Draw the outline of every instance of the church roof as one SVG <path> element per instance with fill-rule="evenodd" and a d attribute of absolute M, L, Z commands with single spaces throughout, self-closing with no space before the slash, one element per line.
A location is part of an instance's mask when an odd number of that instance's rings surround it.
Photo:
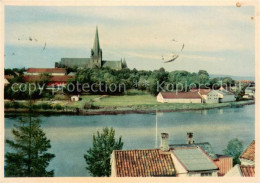
<path fill-rule="evenodd" d="M 83 67 L 87 65 L 88 63 L 89 65 L 90 59 L 91 58 L 61 58 L 61 65 L 64 65 L 70 67 L 76 66 L 78 67 L 83 66 Z"/>
<path fill-rule="evenodd" d="M 98 56 L 100 49 L 99 38 L 98 33 L 98 29 L 96 26 L 96 31 L 95 38 L 94 42 L 93 47 L 94 56 Z"/>
<path fill-rule="evenodd" d="M 120 61 L 113 61 L 103 60 L 102 63 L 102 67 L 107 67 L 118 70 L 122 68 L 122 62 Z"/>

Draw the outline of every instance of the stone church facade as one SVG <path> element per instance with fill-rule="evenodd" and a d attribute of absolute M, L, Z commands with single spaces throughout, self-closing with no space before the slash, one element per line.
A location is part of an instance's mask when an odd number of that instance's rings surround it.
<path fill-rule="evenodd" d="M 123 61 L 122 59 L 118 61 L 103 60 L 102 54 L 102 50 L 100 47 L 98 32 L 98 29 L 96 28 L 95 40 L 94 41 L 93 47 L 91 50 L 91 54 L 90 58 L 61 58 L 61 61 L 59 62 L 55 62 L 55 67 L 58 68 L 70 67 L 75 68 L 73 67 L 82 68 L 109 68 L 117 70 L 121 70 L 123 68 L 127 68 L 127 65 L 125 59 Z"/>

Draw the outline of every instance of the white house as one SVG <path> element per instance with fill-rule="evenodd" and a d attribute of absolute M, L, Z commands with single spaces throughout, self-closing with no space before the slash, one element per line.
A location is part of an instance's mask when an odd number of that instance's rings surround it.
<path fill-rule="evenodd" d="M 219 88 L 221 89 L 217 90 L 219 99 L 220 104 L 221 103 L 228 102 L 232 102 L 236 101 L 235 95 L 232 93 L 228 91 L 223 88 Z"/>
<path fill-rule="evenodd" d="M 66 75 L 66 69 L 64 68 L 28 68 L 26 72 L 24 72 L 24 75 L 40 75 L 44 73 L 48 73 L 49 75 L 56 76 L 62 76 Z"/>
<path fill-rule="evenodd" d="M 212 90 L 207 94 L 206 103 L 219 103 L 219 94 L 216 90 Z"/>
<path fill-rule="evenodd" d="M 80 99 L 79 95 L 73 95 L 75 96 L 71 96 L 71 101 L 79 101 L 79 97 Z"/>
<path fill-rule="evenodd" d="M 157 96 L 157 101 L 163 103 L 202 103 L 202 98 L 198 92 L 160 92 Z"/>
<path fill-rule="evenodd" d="M 242 97 L 245 98 L 251 99 L 255 97 L 255 87 L 247 87 L 245 90 L 245 95 Z"/>

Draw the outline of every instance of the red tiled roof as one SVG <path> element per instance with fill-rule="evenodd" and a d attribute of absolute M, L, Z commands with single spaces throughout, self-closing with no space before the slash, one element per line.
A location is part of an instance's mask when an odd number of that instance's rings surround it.
<path fill-rule="evenodd" d="M 161 92 L 162 97 L 168 99 L 188 99 L 201 98 L 201 96 L 197 93 L 199 92 Z"/>
<path fill-rule="evenodd" d="M 248 147 L 242 154 L 240 157 L 241 158 L 253 161 L 255 161 L 255 140 L 252 141 L 252 142 Z"/>
<path fill-rule="evenodd" d="M 75 77 L 73 76 L 63 75 L 65 76 L 50 76 L 50 82 L 67 82 L 68 79 L 71 79 Z M 30 82 L 39 81 L 41 80 L 41 76 L 37 75 L 24 75 L 23 78 L 24 82 Z"/>
<path fill-rule="evenodd" d="M 212 90 L 210 89 L 191 89 L 190 92 L 198 92 L 202 95 L 206 95 Z"/>
<path fill-rule="evenodd" d="M 243 176 L 244 177 L 254 177 L 255 175 L 255 166 L 250 165 L 244 166 L 246 165 L 240 165 L 240 169 Z"/>
<path fill-rule="evenodd" d="M 28 68 L 27 71 L 29 73 L 66 73 L 66 69 L 64 68 Z"/>
<path fill-rule="evenodd" d="M 162 151 L 158 149 L 153 149 L 149 150 L 130 150 L 118 151 L 114 151 L 115 154 L 116 172 L 117 177 L 137 177 L 158 176 L 173 176 L 175 171 L 174 169 L 174 165 L 170 154 L 166 154 L 162 153 Z"/>
<path fill-rule="evenodd" d="M 233 158 L 228 156 L 222 155 L 217 155 L 217 158 L 219 159 L 214 160 L 215 163 L 219 169 L 218 172 L 218 176 L 223 176 L 232 169 L 233 165 Z"/>

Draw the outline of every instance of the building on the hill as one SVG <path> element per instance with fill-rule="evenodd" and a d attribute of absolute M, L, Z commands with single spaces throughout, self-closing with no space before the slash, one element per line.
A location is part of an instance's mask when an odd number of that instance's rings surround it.
<path fill-rule="evenodd" d="M 117 61 L 104 60 L 102 56 L 102 50 L 100 47 L 98 32 L 98 29 L 96 28 L 95 40 L 94 41 L 93 48 L 91 49 L 91 53 L 90 58 L 61 58 L 61 61 L 55 63 L 55 67 L 62 67 L 60 68 L 67 67 L 86 68 L 109 68 L 117 70 L 119 70 L 123 68 L 127 68 L 127 65 L 125 59 L 123 61 L 122 59 Z"/>
<path fill-rule="evenodd" d="M 52 88 L 56 88 L 65 87 L 69 79 L 71 79 L 75 78 L 74 76 L 62 75 L 53 75 L 55 76 L 50 76 L 49 79 L 49 84 L 48 82 L 47 87 L 48 89 Z M 40 82 L 42 80 L 42 76 L 40 75 L 24 75 L 23 77 L 23 81 L 26 82 L 32 83 L 34 82 L 38 82 L 36 81 Z"/>
<path fill-rule="evenodd" d="M 28 68 L 24 73 L 24 75 L 35 75 L 35 76 L 43 74 L 48 74 L 52 76 L 62 76 L 66 75 L 66 69 L 64 68 Z"/>
<path fill-rule="evenodd" d="M 229 91 L 225 90 L 222 86 L 218 91 L 217 89 L 219 101 L 221 103 L 228 102 L 232 102 L 236 101 L 235 95 Z"/>

